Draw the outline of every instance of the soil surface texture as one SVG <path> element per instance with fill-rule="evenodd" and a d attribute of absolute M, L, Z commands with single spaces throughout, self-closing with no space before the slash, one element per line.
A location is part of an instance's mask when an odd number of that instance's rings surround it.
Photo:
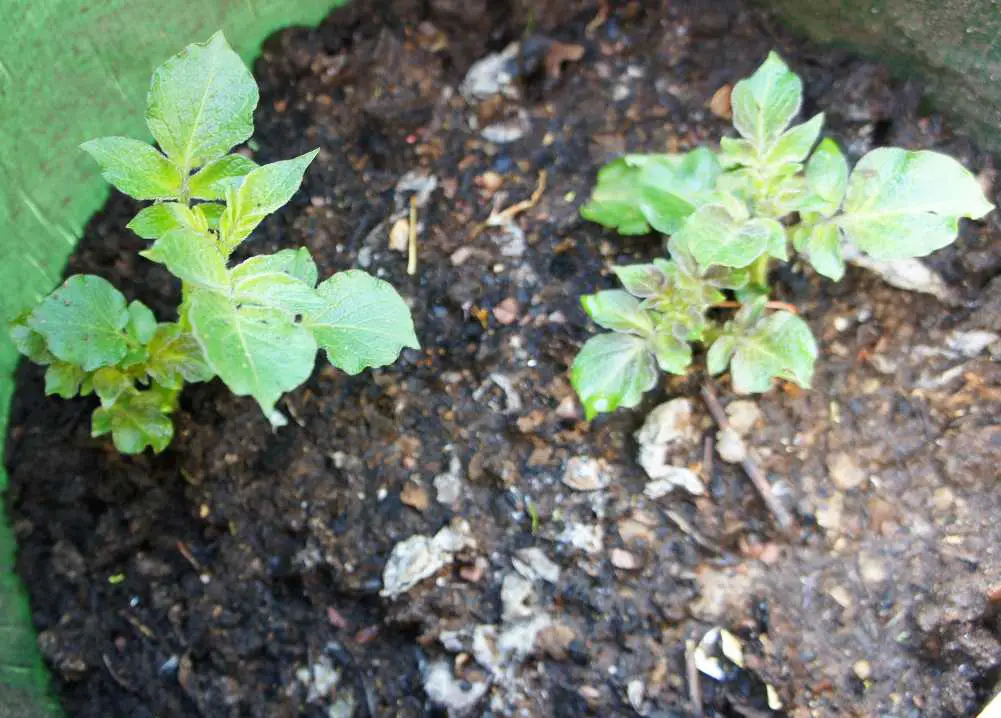
<path fill-rule="evenodd" d="M 805 82 L 804 116 L 826 111 L 828 131 L 853 159 L 883 144 L 948 151 L 979 175 L 995 203 L 993 160 L 925 107 L 918 84 L 898 81 L 883 66 L 798 42 L 764 13 L 730 0 L 598 3 L 594 0 L 357 0 L 315 29 L 289 29 L 270 39 L 255 69 L 262 89 L 252 156 L 263 163 L 322 148 L 291 204 L 261 226 L 242 252 L 308 246 L 322 275 L 358 266 L 392 282 L 411 305 L 423 351 L 407 350 L 394 366 L 350 378 L 320 361 L 310 381 L 280 402 L 289 426 L 274 431 L 251 399 L 233 397 L 218 381 L 185 390 L 174 444 L 160 456 L 123 457 L 88 431 L 94 400 L 45 399 L 41 369 L 21 366 L 7 446 L 11 506 L 40 642 L 69 718 L 220 718 L 486 716 L 794 716 L 971 716 L 995 693 L 1001 659 L 1001 491 L 1001 366 L 996 332 L 1001 311 L 1001 242 L 996 213 L 926 261 L 945 281 L 944 299 L 894 288 L 858 267 L 835 285 L 798 261 L 775 273 L 776 299 L 797 305 L 822 349 L 811 392 L 785 385 L 747 402 L 718 379 L 715 392 L 796 526 L 782 532 L 740 466 L 720 459 L 716 426 L 701 395 L 703 373 L 667 380 L 639 407 L 586 423 L 568 382 L 568 365 L 594 330 L 578 305 L 578 295 L 616 286 L 610 266 L 662 255 L 660 237 L 622 238 L 578 217 L 601 165 L 626 151 L 682 151 L 731 133 L 719 89 L 751 73 L 772 47 L 779 50 Z M 100 274 L 168 320 L 179 288 L 161 268 L 137 256 L 144 242 L 124 228 L 138 205 L 117 194 L 91 223 L 67 272 Z M 637 432 L 654 409 L 671 400 L 654 418 L 673 439 L 650 449 L 703 484 L 701 496 L 652 482 L 638 462 Z M 398 597 L 383 595 L 383 570 L 394 546 L 411 539 L 401 550 L 440 568 Z M 474 97 L 465 78 L 475 62 L 515 44 L 500 93 Z M 418 266 L 412 277 L 392 227 L 408 214 L 412 195 L 418 211 Z"/>

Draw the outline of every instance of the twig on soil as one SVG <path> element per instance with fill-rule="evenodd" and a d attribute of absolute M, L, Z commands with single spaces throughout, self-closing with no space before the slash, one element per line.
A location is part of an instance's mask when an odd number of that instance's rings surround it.
<path fill-rule="evenodd" d="M 609 14 L 609 7 L 608 0 L 600 0 L 598 12 L 594 18 L 590 21 L 586 27 L 586 34 L 590 36 L 607 21 Z"/>
<path fill-rule="evenodd" d="M 748 450 L 747 456 L 741 463 L 745 472 L 751 480 L 781 530 L 786 534 L 790 533 L 793 526 L 793 519 L 785 508 L 774 495 L 770 483 L 754 458 L 752 451 Z M 702 388 L 702 396 L 712 416 L 721 429 L 726 430 L 730 428 L 729 422 L 725 411 L 722 406 L 711 383 L 705 382 Z"/>
<path fill-rule="evenodd" d="M 200 574 L 204 572 L 204 570 L 200 563 L 193 555 L 187 545 L 182 541 L 178 540 L 176 544 L 177 549 L 193 568 Z"/>
<path fill-rule="evenodd" d="M 776 310 L 783 310 L 795 314 L 799 313 L 798 308 L 794 305 L 780 301 L 768 301 L 765 306 L 769 309 Z M 739 309 L 744 305 L 736 301 L 728 300 L 713 304 L 713 308 Z"/>
<path fill-rule="evenodd" d="M 703 448 L 703 475 L 705 479 L 705 483 L 708 484 L 712 481 L 714 469 L 714 441 L 712 436 L 706 436 Z"/>
<path fill-rule="evenodd" d="M 694 716 L 703 716 L 703 704 L 699 672 L 695 662 L 695 652 L 696 646 L 695 641 L 691 639 L 687 639 L 685 644 L 686 648 L 685 653 L 685 658 L 688 688 L 691 709 Z"/>
<path fill-rule="evenodd" d="M 473 240 L 486 229 L 493 227 L 500 227 L 512 224 L 515 216 L 536 206 L 545 190 L 547 182 L 547 170 L 540 170 L 536 188 L 529 199 L 524 200 L 499 211 L 494 208 L 486 220 L 474 228 L 470 235 L 469 240 Z"/>
<path fill-rule="evenodd" d="M 119 611 L 119 615 L 127 621 L 140 632 L 140 634 L 149 639 L 155 639 L 156 635 L 152 630 L 140 622 L 140 621 L 123 610 Z"/>
<path fill-rule="evenodd" d="M 130 684 L 120 677 L 112 667 L 110 660 L 106 654 L 102 654 L 102 659 L 106 668 L 111 676 L 121 687 L 130 692 L 134 692 L 134 688 Z"/>
<path fill-rule="evenodd" d="M 416 195 L 411 195 L 410 199 L 409 222 L 408 262 L 407 269 L 407 274 L 411 276 L 415 275 L 417 271 L 417 199 Z"/>

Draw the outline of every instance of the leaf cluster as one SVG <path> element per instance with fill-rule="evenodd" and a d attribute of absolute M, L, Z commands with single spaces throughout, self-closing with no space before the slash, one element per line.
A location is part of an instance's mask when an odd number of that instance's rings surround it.
<path fill-rule="evenodd" d="M 130 302 L 104 278 L 76 274 L 10 326 L 18 350 L 46 368 L 46 393 L 67 397 L 96 393 L 102 403 L 92 417 L 92 435 L 112 434 L 116 448 L 126 453 L 165 449 L 173 437 L 172 413 L 183 385 L 219 377 L 235 394 L 252 396 L 271 420 L 280 421 L 274 407 L 280 396 L 308 379 L 320 348 L 334 365 L 350 374 L 393 362 L 404 347 L 419 348 L 410 313 L 404 301 L 389 284 L 358 270 L 344 271 L 318 283 L 318 269 L 306 248 L 288 249 L 269 255 L 257 255 L 231 267 L 230 256 L 264 219 L 290 201 L 318 150 L 262 166 L 231 149 L 251 137 L 258 90 L 251 74 L 220 32 L 207 42 L 190 46 L 155 70 L 147 99 L 146 121 L 158 147 L 129 137 L 106 137 L 85 142 L 81 147 L 97 161 L 107 182 L 136 199 L 155 201 L 134 216 L 128 227 L 152 243 L 141 255 L 164 266 L 181 281 L 183 300 L 176 321 L 158 322 L 150 309 L 138 301 Z"/>
<path fill-rule="evenodd" d="M 730 96 L 736 137 L 722 138 L 718 153 L 703 147 L 684 154 L 629 154 L 602 168 L 590 201 L 581 209 L 582 217 L 627 235 L 656 231 L 669 236 L 669 258 L 646 264 L 612 268 L 625 289 L 604 291 L 581 298 L 584 309 L 598 325 L 612 332 L 592 337 L 578 354 L 570 375 L 589 417 L 621 407 L 634 407 L 657 382 L 658 370 L 683 375 L 693 361 L 692 344 L 704 345 L 708 371 L 716 375 L 729 369 L 736 392 L 766 392 L 777 377 L 809 387 L 818 350 L 808 325 L 795 312 L 770 310 L 768 274 L 772 261 L 788 261 L 794 250 L 820 274 L 837 282 L 845 273 L 845 247 L 850 246 L 880 261 L 924 256 L 955 241 L 960 218 L 980 219 L 993 208 L 973 175 L 954 159 L 939 153 L 887 147 L 863 155 L 853 170 L 833 139 L 820 139 L 824 114 L 793 125 L 802 105 L 802 82 L 773 51 L 754 74 L 736 84 Z M 718 320 L 721 305 L 740 307 L 730 321 Z"/>

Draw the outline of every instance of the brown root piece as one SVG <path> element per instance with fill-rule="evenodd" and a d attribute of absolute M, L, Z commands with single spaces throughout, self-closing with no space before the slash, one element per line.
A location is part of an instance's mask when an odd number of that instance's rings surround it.
<path fill-rule="evenodd" d="M 798 308 L 791 304 L 779 301 L 768 301 L 765 306 L 769 309 L 776 310 L 783 310 L 795 314 L 799 313 Z M 713 308 L 735 309 L 739 309 L 743 306 L 740 302 L 728 300 L 713 305 Z"/>
<path fill-rule="evenodd" d="M 487 228 L 504 226 L 512 224 L 517 215 L 536 206 L 545 190 L 547 182 L 547 170 L 540 170 L 536 188 L 529 199 L 514 204 L 502 210 L 492 210 L 490 216 L 483 222 L 475 227 L 471 233 L 469 239 L 473 240 Z"/>
<path fill-rule="evenodd" d="M 750 479 L 779 527 L 784 533 L 789 534 L 794 526 L 793 518 L 775 496 L 768 480 L 764 473 L 749 450 L 746 458 L 741 462 L 743 469 Z M 709 410 L 717 424 L 724 430 L 731 428 L 725 411 L 722 406 L 711 383 L 705 382 L 702 388 L 702 396 Z"/>

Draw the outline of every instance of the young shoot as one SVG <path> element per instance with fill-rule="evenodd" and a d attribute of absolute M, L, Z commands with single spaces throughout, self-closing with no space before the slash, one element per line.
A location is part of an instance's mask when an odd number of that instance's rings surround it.
<path fill-rule="evenodd" d="M 926 256 L 956 240 L 960 218 L 980 219 L 993 208 L 973 175 L 952 158 L 935 152 L 882 147 L 865 154 L 851 172 L 845 157 L 832 139 L 819 140 L 824 114 L 790 127 L 801 107 L 802 82 L 773 51 L 754 75 L 737 83 L 732 92 L 733 124 L 740 138 L 722 138 L 719 153 L 701 147 L 685 154 L 631 154 L 618 159 L 601 169 L 595 189 L 581 216 L 628 236 L 655 231 L 668 235 L 669 259 L 612 268 L 623 287 L 582 297 L 583 308 L 598 325 L 611 331 L 589 339 L 574 361 L 571 379 L 589 417 L 621 407 L 635 407 L 658 380 L 659 371 L 683 375 L 693 361 L 692 345 L 705 347 L 707 369 L 713 376 L 729 369 L 734 390 L 739 393 L 766 392 L 777 377 L 809 388 L 819 350 L 806 321 L 769 298 L 769 273 L 774 263 L 790 261 L 790 248 L 805 258 L 818 273 L 836 281 L 845 273 L 845 247 L 849 245 L 879 261 Z M 727 322 L 715 318 L 731 309 L 737 309 Z"/>
<path fill-rule="evenodd" d="M 283 393 L 299 387 L 311 375 L 318 349 L 324 350 L 331 363 L 349 374 L 394 362 L 404 347 L 419 348 L 410 311 L 391 285 L 358 270 L 340 272 L 318 284 L 317 267 L 305 247 L 256 256 L 232 266 L 231 255 L 263 220 L 291 200 L 318 149 L 292 159 L 261 165 L 229 150 L 251 137 L 258 90 L 251 73 L 219 32 L 205 44 L 193 44 L 155 70 L 147 99 L 146 122 L 159 147 L 126 137 L 102 137 L 82 144 L 112 185 L 136 199 L 154 201 L 135 216 L 127 227 L 153 244 L 140 255 L 164 266 L 182 282 L 182 299 L 175 321 L 158 321 L 151 310 L 139 301 L 130 302 L 103 277 L 75 274 L 10 326 L 18 351 L 46 368 L 45 391 L 65 398 L 96 393 L 101 403 L 92 416 L 92 436 L 109 434 L 120 452 L 163 451 L 175 432 L 171 418 L 184 384 L 220 378 L 235 394 L 253 396 L 269 420 L 282 421 L 274 406 Z"/>

